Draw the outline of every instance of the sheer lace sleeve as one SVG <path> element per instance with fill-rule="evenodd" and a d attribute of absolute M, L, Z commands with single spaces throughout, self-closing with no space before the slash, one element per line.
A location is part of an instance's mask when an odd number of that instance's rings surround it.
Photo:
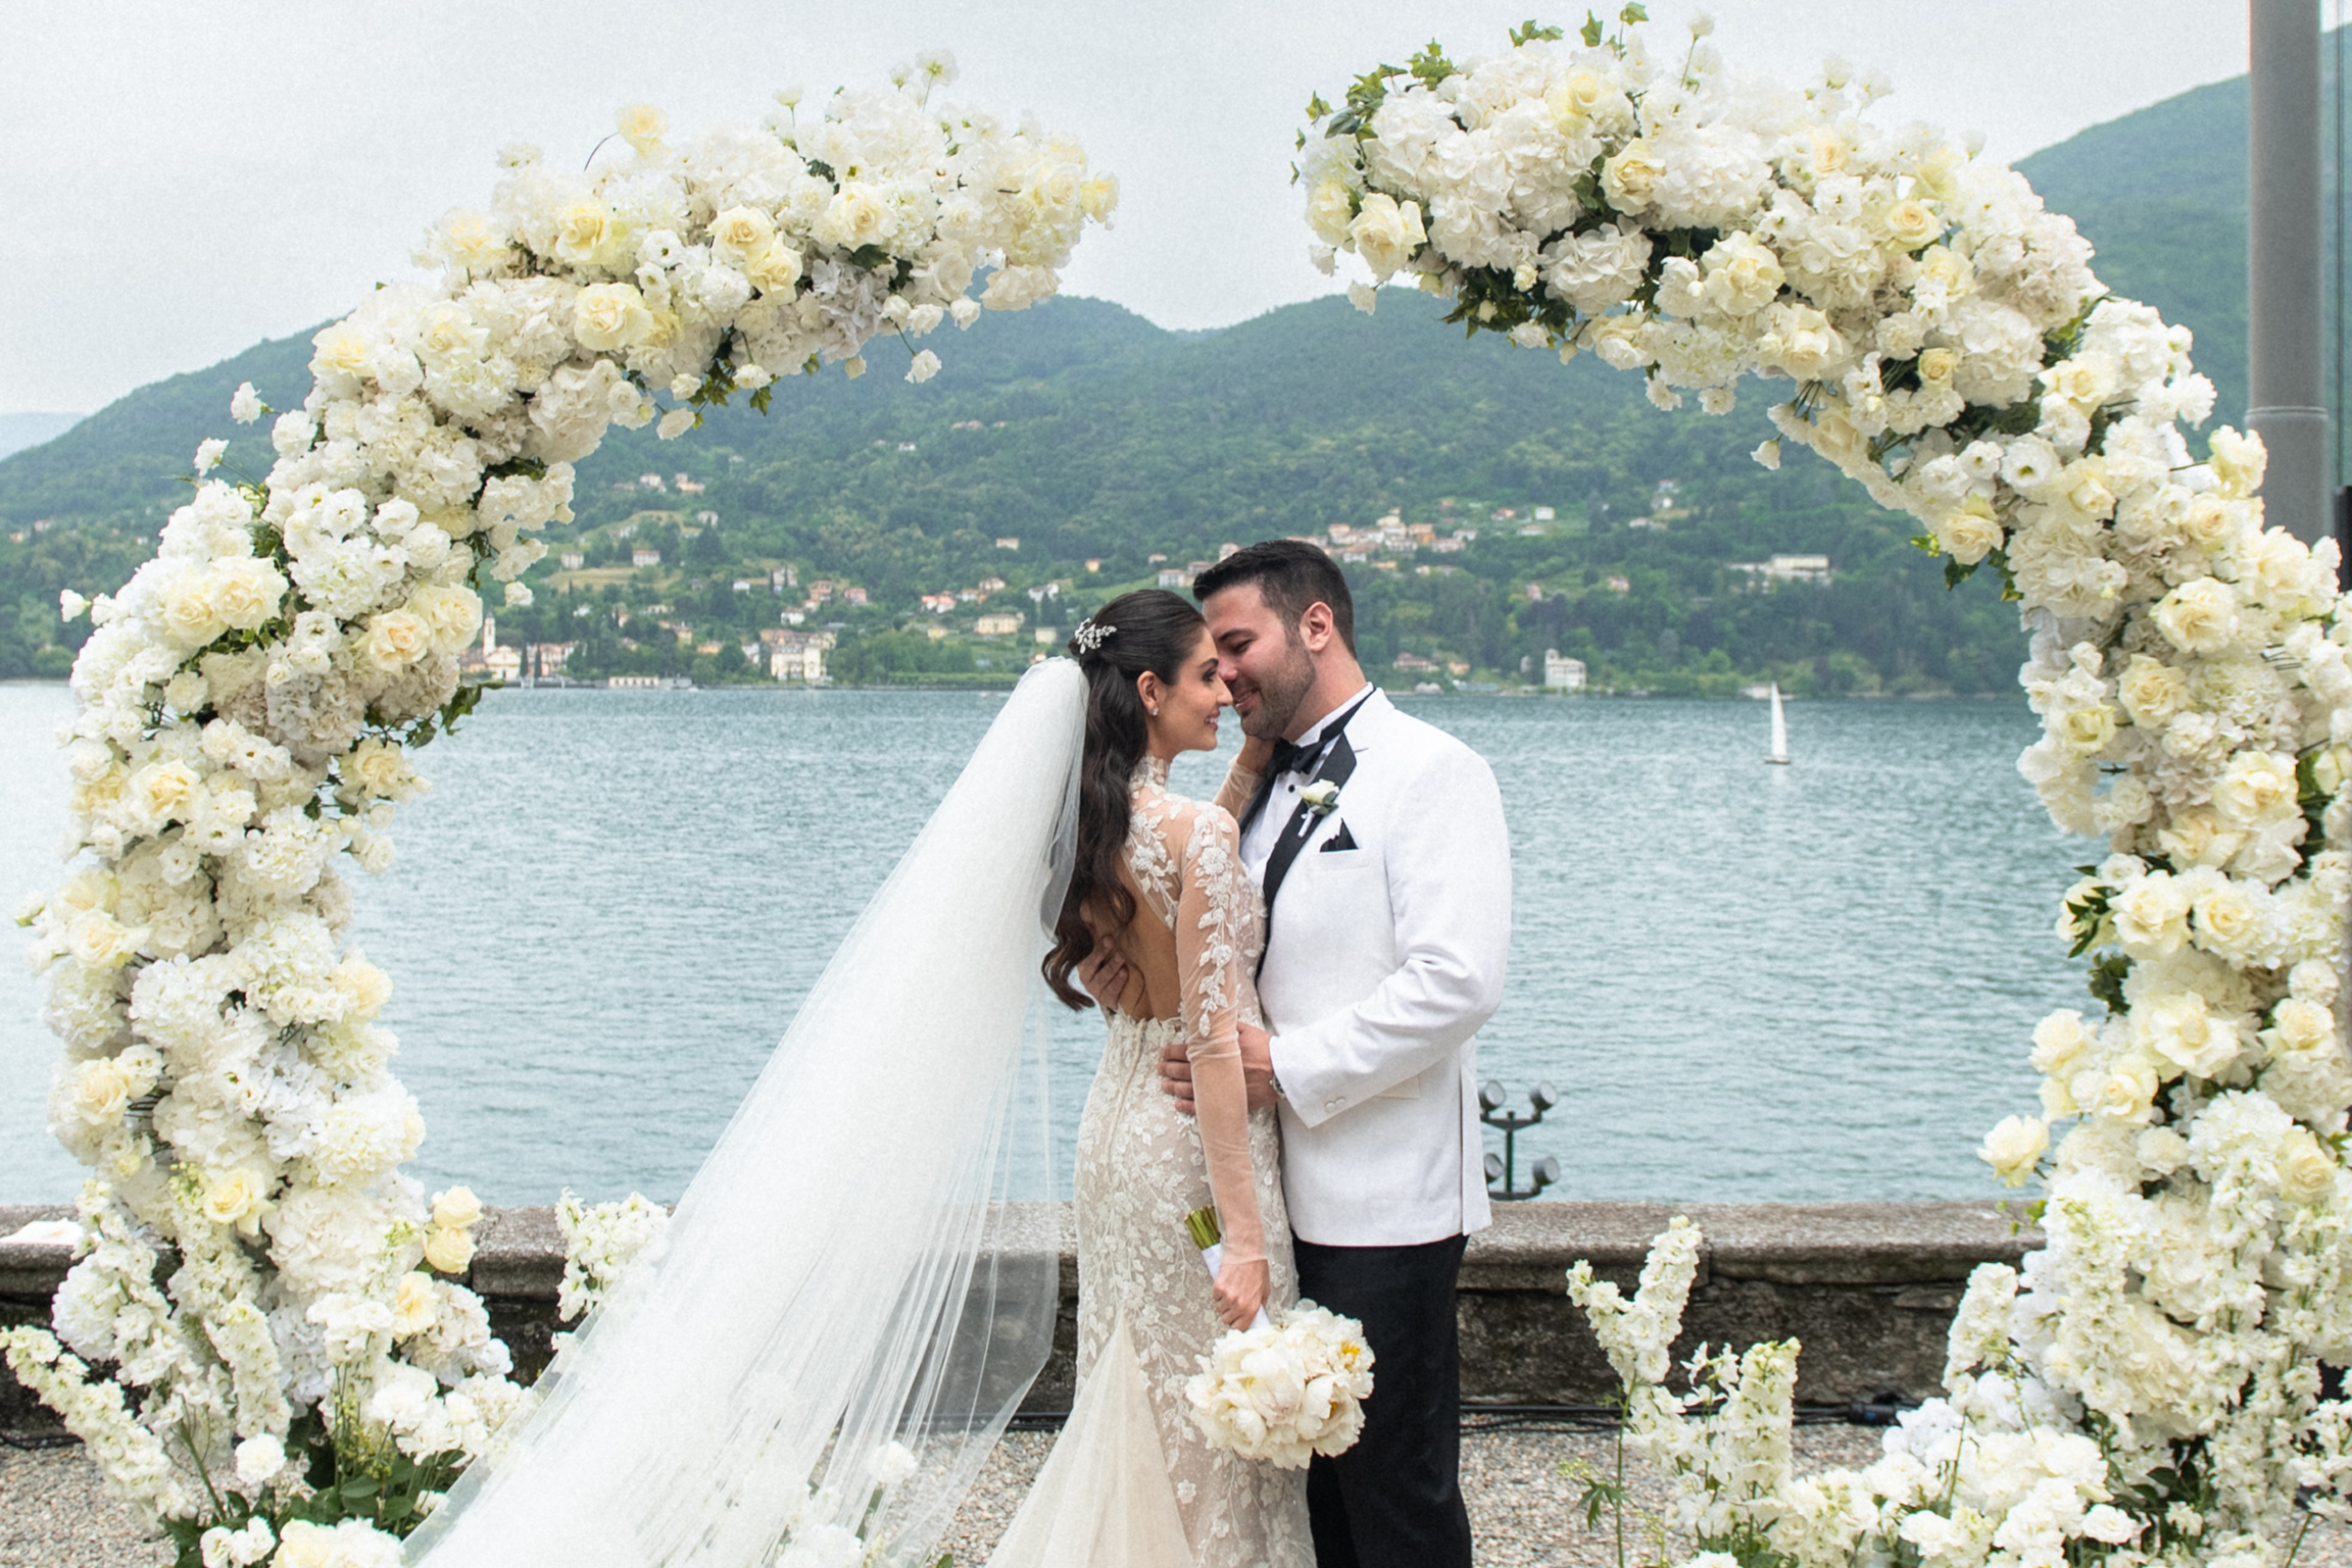
<path fill-rule="evenodd" d="M 1182 855 L 1178 915 L 1174 927 L 1187 1052 L 1193 1069 L 1197 1125 L 1229 1258 L 1256 1262 L 1266 1257 L 1250 1154 L 1247 1098 L 1237 1032 L 1248 886 L 1237 850 L 1238 832 L 1232 814 L 1217 805 L 1194 808 Z"/>
<path fill-rule="evenodd" d="M 1238 822 L 1244 814 L 1262 781 L 1262 773 L 1243 769 L 1238 756 L 1216 798 L 1216 805 L 1232 816 Z"/>

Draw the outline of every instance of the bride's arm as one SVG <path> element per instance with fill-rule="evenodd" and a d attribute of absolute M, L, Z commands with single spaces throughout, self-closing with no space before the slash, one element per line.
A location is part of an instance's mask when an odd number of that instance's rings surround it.
<path fill-rule="evenodd" d="M 1249 1145 L 1248 1105 L 1237 1026 L 1242 980 L 1240 931 L 1247 885 L 1237 851 L 1237 830 L 1230 812 L 1208 806 L 1196 810 L 1182 856 L 1176 940 L 1183 1019 L 1193 1077 L 1195 1120 L 1224 1235 L 1223 1262 L 1215 1291 L 1219 1315 L 1229 1326 L 1247 1326 L 1270 1294 L 1271 1280 Z"/>
<path fill-rule="evenodd" d="M 1263 769 L 1271 759 L 1272 741 L 1251 736 L 1247 739 L 1229 769 L 1228 773 L 1216 798 L 1216 804 L 1238 820 L 1245 813 L 1262 779 Z"/>

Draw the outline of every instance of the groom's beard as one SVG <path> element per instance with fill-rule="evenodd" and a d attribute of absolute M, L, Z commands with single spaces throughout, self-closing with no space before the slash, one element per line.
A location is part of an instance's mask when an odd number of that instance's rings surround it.
<path fill-rule="evenodd" d="M 1286 628 L 1284 656 L 1281 663 L 1256 680 L 1257 701 L 1250 712 L 1240 720 L 1245 734 L 1254 738 L 1277 740 L 1287 739 L 1292 721 L 1316 683 L 1317 673 L 1312 659 L 1294 630 Z"/>

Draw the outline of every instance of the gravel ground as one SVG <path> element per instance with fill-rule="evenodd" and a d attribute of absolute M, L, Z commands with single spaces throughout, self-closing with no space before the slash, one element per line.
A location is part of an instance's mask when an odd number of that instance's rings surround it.
<path fill-rule="evenodd" d="M 132 1512 L 110 1495 L 95 1468 L 78 1446 L 27 1450 L 0 1446 L 0 1568 L 149 1568 L 170 1560 L 159 1544 L 143 1540 L 141 1527 Z"/>
<path fill-rule="evenodd" d="M 1611 1465 L 1612 1446 L 1606 1433 L 1508 1428 L 1464 1431 L 1462 1471 L 1479 1563 L 1493 1568 L 1615 1568 L 1615 1537 L 1608 1519 L 1598 1531 L 1586 1531 L 1575 1506 L 1582 1486 L 1560 1473 L 1563 1464 Z M 0 1446 L 0 1568 L 154 1568 L 169 1557 L 144 1540 L 130 1512 L 111 1499 L 78 1447 L 23 1452 Z M 1041 1464 L 1055 1434 L 1014 1432 L 1002 1439 L 944 1546 L 964 1568 L 981 1565 Z M 1826 1426 L 1799 1428 L 1795 1444 L 1799 1472 L 1865 1463 L 1878 1452 L 1878 1428 Z M 2352 1531 L 2315 1525 L 2297 1559 L 2297 1568 L 2352 1568 Z M 1628 1515 L 1627 1562 L 1652 1561 L 1653 1551 L 1634 1516 L 1659 1507 L 1663 1489 L 1636 1467 Z"/>

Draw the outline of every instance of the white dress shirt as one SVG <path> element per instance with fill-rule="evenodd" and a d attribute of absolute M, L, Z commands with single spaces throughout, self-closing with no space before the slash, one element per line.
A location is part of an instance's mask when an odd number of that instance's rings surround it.
<path fill-rule="evenodd" d="M 1241 857 L 1251 880 L 1262 885 L 1266 867 L 1283 828 L 1296 811 L 1298 795 L 1310 774 L 1295 769 L 1276 776 L 1263 809 L 1243 834 L 1240 843 Z M 1370 682 L 1331 711 L 1294 742 L 1306 752 L 1315 751 L 1329 728 L 1357 706 L 1374 689 Z"/>

